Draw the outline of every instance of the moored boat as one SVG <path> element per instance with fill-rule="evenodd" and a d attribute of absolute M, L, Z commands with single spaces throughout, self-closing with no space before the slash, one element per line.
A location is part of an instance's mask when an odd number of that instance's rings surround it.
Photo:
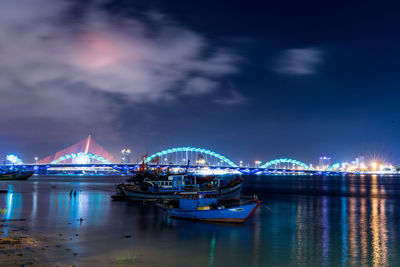
<path fill-rule="evenodd" d="M 0 173 L 0 181 L 3 180 L 26 180 L 30 178 L 34 173 L 34 171 L 30 170 L 2 170 Z"/>
<path fill-rule="evenodd" d="M 242 177 L 234 179 L 226 183 L 225 180 L 218 180 L 219 185 L 218 186 L 218 195 L 219 193 L 221 199 L 236 199 L 240 198 L 242 187 L 244 180 Z"/>
<path fill-rule="evenodd" d="M 179 193 L 184 192 L 190 192 L 199 191 L 205 193 L 217 195 L 218 194 L 220 198 L 229 199 L 236 199 L 240 197 L 242 185 L 244 180 L 240 178 L 232 180 L 227 182 L 218 180 L 215 182 L 198 185 L 195 179 L 193 182 L 193 177 L 188 177 L 185 175 L 170 175 L 157 179 L 146 179 L 145 181 L 125 184 L 121 186 L 123 192 L 130 200 L 168 200 L 179 199 Z"/>
<path fill-rule="evenodd" d="M 228 203 L 219 203 L 218 199 L 215 195 L 196 192 L 186 193 L 180 194 L 177 207 L 167 207 L 168 215 L 175 218 L 194 220 L 200 221 L 217 222 L 238 223 L 242 223 L 251 216 L 261 203 L 256 197 L 251 200 Z"/>
<path fill-rule="evenodd" d="M 127 196 L 124 192 L 122 186 L 123 188 L 123 184 L 120 184 L 116 185 L 116 191 L 112 196 L 111 194 L 111 198 L 115 201 L 123 201 L 127 200 Z"/>

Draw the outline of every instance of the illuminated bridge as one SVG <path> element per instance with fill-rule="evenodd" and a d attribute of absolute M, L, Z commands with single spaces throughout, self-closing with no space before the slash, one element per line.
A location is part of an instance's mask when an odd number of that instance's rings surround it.
<path fill-rule="evenodd" d="M 261 164 L 260 168 L 267 168 L 282 169 L 301 170 L 311 170 L 310 166 L 304 163 L 297 160 L 286 158 L 279 158 L 281 159 L 277 159 L 266 162 L 262 165 Z"/>
<path fill-rule="evenodd" d="M 161 151 L 150 156 L 146 158 L 145 163 L 152 163 L 165 164 L 169 163 L 173 165 L 187 165 L 188 163 L 192 166 L 210 166 L 233 167 L 238 167 L 237 165 L 227 158 L 215 152 L 206 149 L 191 147 L 178 147 Z"/>
<path fill-rule="evenodd" d="M 51 156 L 46 157 L 38 162 L 40 164 L 48 164 L 52 165 L 57 164 L 86 164 L 99 163 L 110 164 L 118 162 L 116 158 L 112 154 L 108 152 L 100 145 L 92 139 L 90 135 L 87 138 L 73 145 L 62 150 Z"/>
<path fill-rule="evenodd" d="M 281 158 L 268 161 L 255 167 L 245 167 L 239 166 L 227 157 L 216 152 L 204 148 L 188 147 L 175 147 L 158 152 L 145 158 L 144 162 L 151 168 L 164 168 L 168 167 L 185 168 L 203 168 L 218 169 L 236 171 L 249 174 L 264 173 L 320 173 L 311 169 L 309 165 L 297 160 L 288 158 Z M 7 159 L 14 164 L 40 171 L 47 171 L 48 169 L 67 168 L 88 168 L 111 169 L 127 173 L 135 171 L 140 167 L 140 163 L 131 164 L 119 163 L 119 160 L 106 150 L 89 136 L 81 141 L 39 161 L 35 164 L 24 164 L 17 156 L 9 155 Z M 337 173 L 339 171 L 333 168 L 327 172 Z"/>

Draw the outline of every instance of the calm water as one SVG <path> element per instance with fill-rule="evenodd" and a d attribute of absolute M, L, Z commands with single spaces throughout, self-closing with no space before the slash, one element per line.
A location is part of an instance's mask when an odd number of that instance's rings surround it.
<path fill-rule="evenodd" d="M 0 216 L 13 219 L 26 218 L 26 222 L 14 222 L 13 227 L 22 227 L 35 237 L 48 240 L 53 243 L 46 251 L 48 257 L 56 262 L 81 266 L 115 266 L 118 259 L 136 256 L 135 266 L 362 266 L 400 266 L 400 177 L 368 176 L 327 177 L 307 176 L 260 176 L 247 178 L 243 193 L 249 195 L 258 194 L 263 204 L 243 226 L 203 223 L 170 219 L 159 209 L 149 204 L 145 205 L 110 201 L 114 185 L 123 179 L 112 177 L 34 177 L 25 182 L 0 182 L 0 189 L 8 188 L 12 193 L 0 195 L 0 207 L 8 211 Z M 76 197 L 68 195 L 71 189 L 77 190 Z"/>

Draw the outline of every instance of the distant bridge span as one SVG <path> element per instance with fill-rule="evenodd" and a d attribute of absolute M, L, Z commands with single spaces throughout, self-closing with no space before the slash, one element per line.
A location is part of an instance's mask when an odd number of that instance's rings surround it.
<path fill-rule="evenodd" d="M 150 163 L 158 161 L 162 164 L 167 163 L 174 161 L 178 165 L 185 165 L 189 160 L 192 165 L 199 165 L 199 156 L 201 156 L 205 164 L 212 166 L 220 166 L 239 167 L 233 162 L 224 156 L 210 150 L 201 148 L 189 147 L 176 147 L 159 152 L 152 155 L 146 158 L 145 162 Z"/>
<path fill-rule="evenodd" d="M 275 166 L 275 169 L 277 166 L 281 167 L 281 165 L 285 165 L 283 164 L 289 165 L 289 168 L 287 169 L 295 169 L 294 166 L 297 166 L 305 170 L 311 170 L 310 166 L 300 161 L 288 158 L 279 158 L 281 159 L 277 159 L 269 161 L 260 166 L 260 168 L 268 168 L 271 166 Z M 291 166 L 292 164 L 292 168 L 290 168 L 290 164 Z"/>

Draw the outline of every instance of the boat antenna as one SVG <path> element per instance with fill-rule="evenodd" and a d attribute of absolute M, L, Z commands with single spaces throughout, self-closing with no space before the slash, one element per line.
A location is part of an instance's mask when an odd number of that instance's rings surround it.
<path fill-rule="evenodd" d="M 189 160 L 188 158 L 187 163 L 185 171 L 187 175 L 188 171 L 190 163 L 190 159 Z"/>
<path fill-rule="evenodd" d="M 142 162 L 139 169 L 140 172 L 145 172 L 145 171 L 147 168 L 147 163 L 145 163 L 145 161 L 147 157 L 147 155 L 144 155 L 142 158 Z"/>

